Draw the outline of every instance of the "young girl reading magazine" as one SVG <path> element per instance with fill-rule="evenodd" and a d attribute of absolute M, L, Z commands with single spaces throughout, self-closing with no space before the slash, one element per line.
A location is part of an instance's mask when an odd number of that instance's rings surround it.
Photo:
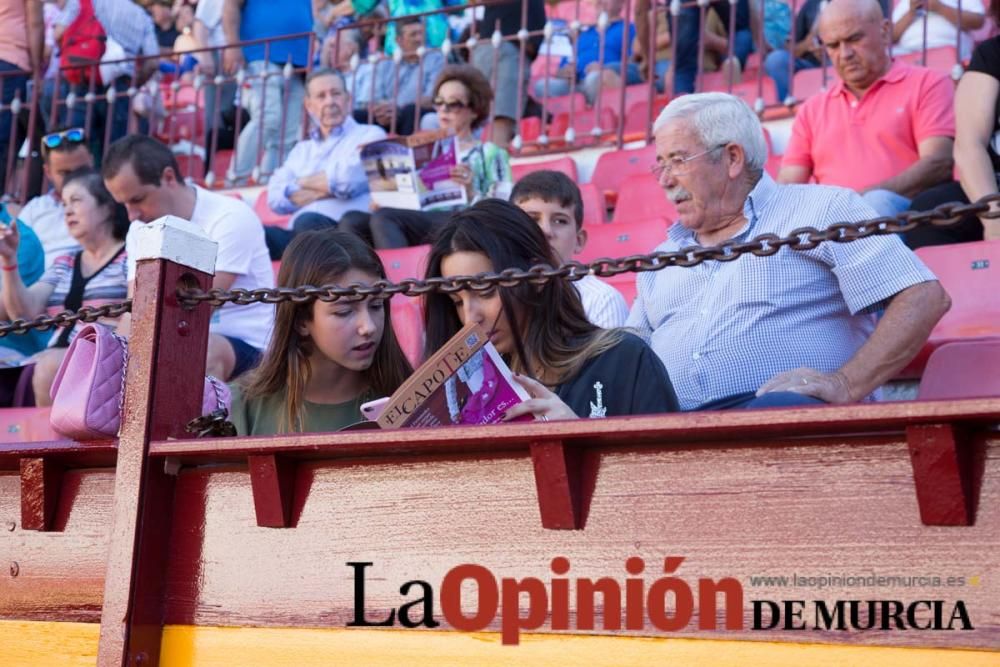
<path fill-rule="evenodd" d="M 578 293 L 568 281 L 557 279 L 538 285 L 528 283 L 482 292 L 468 290 L 451 294 L 431 293 L 426 296 L 426 351 L 429 356 L 469 321 L 485 322 L 492 327 L 491 341 L 516 374 L 515 378 L 533 398 L 507 411 L 507 420 L 528 413 L 545 420 L 660 413 L 677 410 L 677 400 L 662 362 L 640 338 L 621 329 L 601 330 L 587 320 Z M 518 207 L 502 200 L 488 199 L 455 214 L 440 230 L 429 256 L 427 277 L 469 276 L 511 268 L 526 269 L 537 264 L 559 265 L 538 225 Z"/>
<path fill-rule="evenodd" d="M 393 393 L 413 371 L 394 337 L 387 300 L 370 298 L 358 301 L 294 303 L 288 301 L 278 304 L 270 343 L 261 363 L 246 380 L 233 387 L 232 420 L 239 435 L 266 435 L 291 432 L 335 431 L 361 420 L 361 403 Z M 358 236 L 345 232 L 324 230 L 298 234 L 285 251 L 277 282 L 281 287 L 369 284 L 386 277 L 384 268 L 374 251 Z"/>

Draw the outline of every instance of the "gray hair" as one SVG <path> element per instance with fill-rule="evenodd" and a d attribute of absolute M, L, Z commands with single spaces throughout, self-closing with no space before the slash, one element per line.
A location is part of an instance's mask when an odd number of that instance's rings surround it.
<path fill-rule="evenodd" d="M 337 70 L 330 68 L 320 67 L 311 71 L 306 77 L 304 86 L 305 86 L 307 97 L 309 90 L 309 84 L 316 79 L 327 76 L 332 76 L 340 80 L 343 88 L 347 91 L 347 85 L 346 80 L 343 74 Z"/>
<path fill-rule="evenodd" d="M 697 132 L 698 138 L 705 148 L 735 142 L 744 149 L 748 167 L 753 170 L 763 170 L 767 160 L 767 147 L 761 124 L 757 116 L 745 102 L 732 95 L 716 92 L 683 95 L 670 102 L 659 115 L 653 126 L 654 134 L 669 121 L 676 119 L 688 119 Z"/>

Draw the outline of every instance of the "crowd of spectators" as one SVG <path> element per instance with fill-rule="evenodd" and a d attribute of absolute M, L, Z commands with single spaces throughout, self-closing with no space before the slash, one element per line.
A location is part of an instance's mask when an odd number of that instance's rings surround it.
<path fill-rule="evenodd" d="M 84 95 L 96 80 L 52 77 L 30 81 L 32 72 L 49 71 L 63 32 L 89 16 L 127 56 L 150 56 L 101 72 L 101 84 L 123 93 L 145 84 L 174 51 L 204 46 L 224 47 L 192 56 L 203 74 L 246 74 L 248 119 L 239 134 L 233 172 L 238 179 L 267 176 L 267 205 L 291 217 L 288 229 L 263 225 L 252 208 L 240 200 L 186 183 L 172 148 L 149 136 L 127 95 L 102 97 L 92 106 L 51 105 L 37 163 L 51 189 L 32 198 L 0 232 L 0 317 L 11 318 L 119 300 L 134 290 L 135 266 L 126 229 L 169 214 L 195 223 L 220 245 L 213 287 L 273 287 L 272 259 L 283 261 L 279 282 L 372 282 L 386 275 L 373 250 L 431 244 L 428 278 L 568 261 L 588 242 L 580 189 L 567 176 L 543 170 L 514 183 L 503 128 L 524 111 L 510 105 L 528 100 L 520 52 L 537 53 L 537 40 L 491 42 L 483 38 L 462 60 L 457 50 L 434 50 L 464 25 L 407 16 L 442 4 L 389 2 L 386 13 L 400 18 L 381 46 L 368 24 L 339 28 L 382 10 L 358 2 L 219 0 L 152 2 L 144 10 L 128 0 L 66 0 L 40 14 L 36 3 L 0 10 L 0 31 L 23 25 L 0 49 L 5 93 L 24 95 L 29 82 Z M 889 6 L 876 0 L 807 1 L 796 17 L 783 1 L 768 2 L 761 16 L 744 0 L 678 16 L 676 35 L 659 28 L 660 9 L 638 1 L 631 23 L 620 0 L 601 0 L 607 30 L 581 32 L 575 58 L 533 92 L 555 96 L 577 87 L 592 101 L 598 89 L 656 75 L 667 90 L 690 93 L 701 44 L 736 76 L 753 49 L 770 50 L 762 65 L 783 89 L 792 70 L 827 64 L 837 78 L 798 107 L 778 177 L 767 174 L 768 148 L 759 118 L 744 101 L 721 93 L 677 95 L 652 126 L 657 158 L 649 167 L 677 213 L 661 251 L 889 215 L 997 193 L 1000 168 L 1000 36 L 979 43 L 956 90 L 948 74 L 892 57 L 916 24 L 911 11 L 893 23 Z M 969 217 L 959 226 L 778 254 L 752 265 L 743 260 L 638 274 L 634 305 L 591 275 L 577 282 L 428 297 L 424 311 L 428 353 L 470 320 L 493 323 L 496 343 L 532 399 L 508 415 L 553 419 L 660 411 L 867 401 L 917 352 L 950 303 L 935 277 L 906 246 L 1000 238 L 1000 222 Z M 228 381 L 244 377 L 236 393 L 241 422 L 252 434 L 338 423 L 364 399 L 389 392 L 404 376 L 379 367 L 400 360 L 387 308 L 368 299 L 352 306 L 281 307 L 224 305 L 213 316 L 206 360 L 209 372 Z M 374 206 L 359 148 L 388 135 L 430 128 L 452 134 L 457 159 L 448 179 L 465 190 L 467 204 L 422 211 Z M 73 332 L 5 344 L 6 363 L 34 362 L 32 384 L 40 406 Z M 958 44 L 983 23 L 983 8 L 973 0 L 959 16 L 942 0 L 919 5 L 940 20 L 931 31 Z M 522 23 L 520 1 L 488 6 L 480 20 L 514 36 Z M 641 45 L 655 22 L 674 60 L 647 62 Z M 216 118 L 233 106 L 232 84 L 208 79 L 212 93 Z M 622 368 L 636 368 L 655 395 L 640 396 L 621 386 Z M 315 248 L 342 248 L 345 254 L 320 270 Z M 0 113 L 0 143 L 16 135 L 10 110 Z M 308 413 L 319 405 L 339 405 L 331 417 Z M 128 335 L 128 315 L 109 325 Z M 542 3 L 528 0 L 529 22 Z M 493 117 L 491 140 L 479 135 Z M 289 380 L 274 385 L 275 368 Z M 306 35 L 323 30 L 322 43 Z"/>

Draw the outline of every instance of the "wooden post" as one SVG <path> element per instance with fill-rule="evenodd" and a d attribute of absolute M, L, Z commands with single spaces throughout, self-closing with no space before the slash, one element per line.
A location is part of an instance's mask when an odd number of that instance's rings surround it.
<path fill-rule="evenodd" d="M 162 463 L 147 458 L 151 440 L 192 437 L 183 430 L 186 423 L 200 414 L 211 308 L 203 304 L 189 310 L 180 306 L 175 295 L 180 285 L 210 289 L 217 247 L 197 225 L 169 216 L 134 230 L 138 247 L 125 397 L 119 443 L 111 532 L 102 610 L 98 664 L 103 667 L 158 664 L 162 623 L 161 603 L 172 509 L 175 477 L 166 474 Z"/>

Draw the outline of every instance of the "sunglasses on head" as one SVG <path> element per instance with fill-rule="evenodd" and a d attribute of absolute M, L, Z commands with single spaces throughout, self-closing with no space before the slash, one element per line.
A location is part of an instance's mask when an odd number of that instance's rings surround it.
<path fill-rule="evenodd" d="M 79 144 L 84 142 L 85 138 L 85 134 L 83 128 L 71 128 L 66 130 L 49 134 L 43 136 L 42 141 L 43 146 L 49 149 L 54 149 L 59 147 L 64 144 Z"/>
<path fill-rule="evenodd" d="M 455 101 L 447 102 L 441 98 L 435 98 L 433 101 L 433 105 L 438 109 L 443 109 L 449 112 L 453 113 L 469 107 L 469 104 L 463 101 Z"/>

